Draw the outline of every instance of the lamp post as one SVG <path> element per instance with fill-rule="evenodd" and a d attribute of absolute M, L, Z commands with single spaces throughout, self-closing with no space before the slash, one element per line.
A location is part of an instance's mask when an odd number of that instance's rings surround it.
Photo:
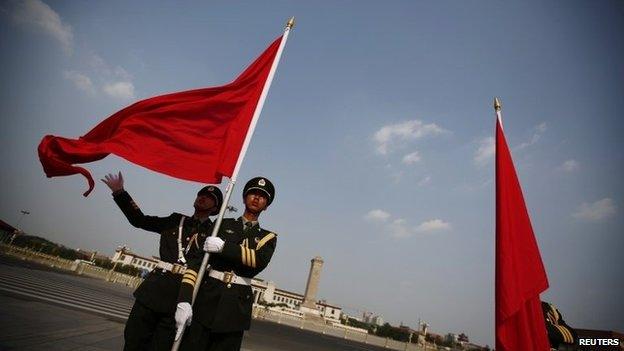
<path fill-rule="evenodd" d="M 30 213 L 29 211 L 25 210 L 21 210 L 20 213 L 21 211 L 21 216 L 20 216 L 16 225 L 16 229 L 17 227 L 19 230 L 19 225 L 21 221 L 25 215 L 29 215 Z"/>
<path fill-rule="evenodd" d="M 29 213 L 31 212 L 24 210 L 20 210 L 21 214 L 16 224 L 16 229 L 13 233 L 10 239 L 9 244 L 9 245 L 13 245 L 12 244 L 17 235 L 23 232 L 19 227 L 20 222 L 21 222 L 25 215 L 31 214 Z"/>

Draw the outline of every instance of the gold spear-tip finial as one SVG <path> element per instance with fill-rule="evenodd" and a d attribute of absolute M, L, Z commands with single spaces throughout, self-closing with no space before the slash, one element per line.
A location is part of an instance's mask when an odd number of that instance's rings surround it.
<path fill-rule="evenodd" d="M 495 111 L 501 111 L 501 103 L 499 98 L 497 96 L 494 100 L 494 105 Z"/>
<path fill-rule="evenodd" d="M 293 17 L 295 16 L 291 17 L 287 23 L 286 28 L 288 29 L 292 29 L 294 27 L 295 21 L 295 17 Z"/>

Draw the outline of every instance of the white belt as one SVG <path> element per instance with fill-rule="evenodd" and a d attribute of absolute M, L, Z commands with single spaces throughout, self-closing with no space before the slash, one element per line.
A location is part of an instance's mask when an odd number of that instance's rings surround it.
<path fill-rule="evenodd" d="M 183 266 L 178 264 L 174 264 L 167 262 L 159 261 L 157 264 L 156 268 L 158 269 L 162 269 L 163 271 L 167 271 L 171 272 L 175 274 L 183 274 L 187 268 Z"/>
<path fill-rule="evenodd" d="M 210 269 L 209 276 L 216 279 L 220 280 L 229 285 L 230 284 L 251 285 L 252 278 L 243 277 L 235 275 L 233 272 L 222 272 L 214 269 Z"/>

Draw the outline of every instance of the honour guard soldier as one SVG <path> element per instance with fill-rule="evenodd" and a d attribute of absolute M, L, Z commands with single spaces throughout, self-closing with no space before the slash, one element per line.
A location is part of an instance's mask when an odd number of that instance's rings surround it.
<path fill-rule="evenodd" d="M 179 334 L 183 325 L 190 323 L 190 327 L 182 342 L 181 350 L 240 350 L 244 330 L 249 330 L 251 320 L 253 299 L 251 284 L 252 278 L 262 271 L 268 264 L 275 250 L 277 238 L 275 233 L 261 228 L 258 222 L 259 215 L 271 204 L 275 197 L 275 190 L 273 185 L 267 178 L 257 177 L 248 181 L 243 190 L 245 210 L 243 215 L 237 219 L 230 218 L 223 220 L 217 236 L 207 238 L 203 249 L 210 254 L 209 261 L 210 267 L 202 282 L 196 282 L 197 273 L 203 257 L 196 257 L 191 261 L 182 281 L 178 305 L 175 317 Z M 192 293 L 195 284 L 201 284 L 191 312 Z"/>
<path fill-rule="evenodd" d="M 541 302 L 543 312 L 549 341 L 552 348 L 554 349 L 558 349 L 560 345 L 574 345 L 577 339 L 577 335 L 574 329 L 567 325 L 563 319 L 561 314 L 557 308 L 553 304 L 546 302 Z"/>
<path fill-rule="evenodd" d="M 124 350 L 171 350 L 175 335 L 175 324 L 174 315 L 181 282 L 186 266 L 186 258 L 193 250 L 202 252 L 203 242 L 212 230 L 212 222 L 208 217 L 217 214 L 223 200 L 222 192 L 216 186 L 206 186 L 199 191 L 194 203 L 194 214 L 191 218 L 175 212 L 166 217 L 145 216 L 123 186 L 123 178 L 120 172 L 118 175 L 107 174 L 102 180 L 113 192 L 114 200 L 132 225 L 142 229 L 160 234 L 160 243 L 159 247 L 160 261 L 155 269 L 151 271 L 134 293 L 136 299 L 126 324 L 124 332 L 125 343 Z"/>

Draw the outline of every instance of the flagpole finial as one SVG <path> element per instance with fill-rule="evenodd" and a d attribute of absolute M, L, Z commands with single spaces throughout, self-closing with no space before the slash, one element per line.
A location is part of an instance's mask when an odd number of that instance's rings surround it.
<path fill-rule="evenodd" d="M 499 98 L 497 96 L 494 100 L 494 105 L 495 111 L 501 111 L 501 103 Z"/>
<path fill-rule="evenodd" d="M 291 17 L 287 23 L 286 28 L 288 29 L 292 29 L 294 27 L 295 21 L 295 17 L 293 17 L 295 16 Z"/>

